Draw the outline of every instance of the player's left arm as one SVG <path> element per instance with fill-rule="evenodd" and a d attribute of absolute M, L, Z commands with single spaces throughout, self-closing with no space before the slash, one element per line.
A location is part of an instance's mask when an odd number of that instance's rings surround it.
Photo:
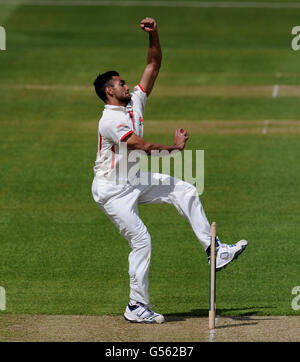
<path fill-rule="evenodd" d="M 149 34 L 149 46 L 148 51 L 147 64 L 141 79 L 140 85 L 149 97 L 160 69 L 162 57 L 162 55 L 158 33 L 156 20 L 147 17 L 140 22 L 140 27 Z"/>

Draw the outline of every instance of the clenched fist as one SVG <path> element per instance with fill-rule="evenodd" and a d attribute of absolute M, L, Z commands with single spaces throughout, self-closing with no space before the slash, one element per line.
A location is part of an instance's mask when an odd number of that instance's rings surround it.
<path fill-rule="evenodd" d="M 141 21 L 140 26 L 141 29 L 147 32 L 156 32 L 157 30 L 157 24 L 155 20 L 151 18 L 147 17 Z"/>

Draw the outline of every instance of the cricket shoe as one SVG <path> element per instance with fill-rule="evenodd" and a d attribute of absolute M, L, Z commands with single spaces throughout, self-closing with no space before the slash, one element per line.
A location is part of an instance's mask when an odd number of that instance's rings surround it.
<path fill-rule="evenodd" d="M 227 266 L 229 263 L 238 258 L 239 255 L 246 249 L 247 245 L 248 244 L 246 240 L 241 240 L 236 243 L 231 245 L 227 244 L 221 244 L 217 236 L 216 241 L 217 239 L 216 252 L 216 271 L 219 271 Z M 210 246 L 208 251 L 207 249 L 209 264 L 210 262 Z"/>
<path fill-rule="evenodd" d="M 127 306 L 124 314 L 124 318 L 128 321 L 132 322 L 133 323 L 142 323 L 153 324 L 155 323 L 160 324 L 164 322 L 165 320 L 163 316 L 163 315 L 156 313 L 151 309 L 150 305 L 145 305 L 139 302 L 135 302 L 137 303 L 131 305 L 130 302 Z"/>

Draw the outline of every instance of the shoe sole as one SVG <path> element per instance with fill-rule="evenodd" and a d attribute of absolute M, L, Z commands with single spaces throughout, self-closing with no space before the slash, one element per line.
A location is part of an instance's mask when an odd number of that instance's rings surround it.
<path fill-rule="evenodd" d="M 241 255 L 242 252 L 246 249 L 247 245 L 248 244 L 244 245 L 243 245 L 240 250 L 239 250 L 235 253 L 233 258 L 226 264 L 223 266 L 219 268 L 216 268 L 216 271 L 219 271 L 223 269 L 232 262 L 237 259 L 239 255 Z"/>
<path fill-rule="evenodd" d="M 132 323 L 136 323 L 151 324 L 161 324 L 165 322 L 163 320 L 162 322 L 152 321 L 154 322 L 142 320 L 141 321 L 128 319 L 124 314 L 124 319 L 129 322 Z"/>

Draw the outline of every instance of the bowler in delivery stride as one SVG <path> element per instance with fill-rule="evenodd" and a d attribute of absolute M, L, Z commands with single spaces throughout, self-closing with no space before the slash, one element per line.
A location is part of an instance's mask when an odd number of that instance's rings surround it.
<path fill-rule="evenodd" d="M 161 203 L 173 204 L 181 215 L 187 219 L 204 250 L 210 255 L 210 225 L 207 219 L 195 187 L 188 183 L 165 174 L 153 173 L 147 173 L 148 183 L 137 183 L 136 178 L 142 176 L 140 171 L 133 175 L 118 172 L 124 163 L 129 171 L 133 166 L 138 170 L 139 160 L 136 153 L 141 150 L 148 155 L 153 151 L 182 151 L 188 139 L 187 132 L 182 129 L 175 130 L 174 145 L 157 144 L 143 139 L 143 119 L 146 101 L 151 92 L 160 69 L 162 56 L 156 21 L 151 18 L 146 18 L 141 21 L 140 28 L 149 34 L 149 43 L 147 63 L 141 80 L 131 93 L 123 78 L 115 71 L 109 71 L 99 75 L 94 83 L 96 93 L 105 104 L 103 113 L 99 122 L 98 134 L 99 138 L 97 156 L 94 169 L 94 178 L 92 186 L 92 192 L 94 200 L 118 229 L 121 235 L 128 240 L 131 250 L 129 257 L 130 299 L 124 314 L 125 319 L 131 322 L 146 323 L 163 323 L 165 319 L 161 314 L 154 312 L 149 304 L 148 286 L 149 282 L 148 278 L 151 254 L 151 238 L 138 213 L 138 204 Z M 232 261 L 246 249 L 247 240 L 241 240 L 234 245 L 221 244 L 217 238 L 216 271 L 220 270 Z M 126 145 L 128 153 L 121 152 L 121 148 Z M 136 156 L 130 157 L 134 151 Z"/>

